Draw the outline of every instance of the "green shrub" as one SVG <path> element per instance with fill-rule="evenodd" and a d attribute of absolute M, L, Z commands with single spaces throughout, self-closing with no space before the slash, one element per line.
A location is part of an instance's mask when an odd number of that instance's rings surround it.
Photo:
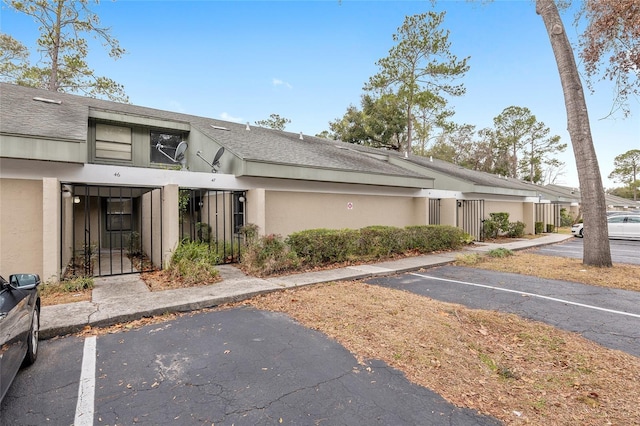
<path fill-rule="evenodd" d="M 125 236 L 125 243 L 128 254 L 133 257 L 142 255 L 142 248 L 140 234 L 134 231 L 129 233 L 129 234 Z"/>
<path fill-rule="evenodd" d="M 196 237 L 196 241 L 209 242 L 211 237 L 211 227 L 209 224 L 202 222 L 197 222 L 195 225 Z"/>
<path fill-rule="evenodd" d="M 574 217 L 568 212 L 566 208 L 561 208 L 560 211 L 560 218 L 561 222 L 560 226 L 563 227 L 567 227 L 571 226 L 574 222 Z"/>
<path fill-rule="evenodd" d="M 44 283 L 40 288 L 40 292 L 41 296 L 45 297 L 52 294 L 65 293 L 74 293 L 95 288 L 94 287 L 94 281 L 92 277 L 75 277 L 70 279 L 66 279 L 59 282 L 52 283 L 48 282 Z"/>
<path fill-rule="evenodd" d="M 542 234 L 544 231 L 544 223 L 542 222 L 535 222 L 535 234 Z"/>
<path fill-rule="evenodd" d="M 517 222 L 510 222 L 508 226 L 507 235 L 508 236 L 514 238 L 519 238 L 524 236 L 524 231 L 526 227 L 525 223 L 524 223 L 520 221 L 515 221 Z"/>
<path fill-rule="evenodd" d="M 282 272 L 297 268 L 300 263 L 295 252 L 291 250 L 279 235 L 273 234 L 261 237 L 256 237 L 252 243 L 245 245 L 241 263 L 246 272 L 254 275 L 261 276 Z"/>
<path fill-rule="evenodd" d="M 445 225 L 424 225 L 422 226 L 409 226 L 405 228 L 407 235 L 407 241 L 406 248 L 409 250 L 416 250 L 422 253 L 426 253 L 443 250 L 458 249 L 473 239 L 461 229 L 456 227 Z"/>
<path fill-rule="evenodd" d="M 173 252 L 168 269 L 170 276 L 177 279 L 179 278 L 188 284 L 193 284 L 201 282 L 210 282 L 215 280 L 219 274 L 215 266 L 223 262 L 223 255 L 218 252 L 218 249 L 224 249 L 223 244 L 219 247 L 203 242 L 183 240 Z"/>
<path fill-rule="evenodd" d="M 499 233 L 500 229 L 499 224 L 491 219 L 486 219 L 488 220 L 484 220 L 482 229 L 483 237 L 486 239 L 493 239 L 497 237 Z"/>
<path fill-rule="evenodd" d="M 407 250 L 407 234 L 403 229 L 389 226 L 371 226 L 360 229 L 359 233 L 355 255 L 378 258 L 402 253 Z"/>
<path fill-rule="evenodd" d="M 490 220 L 496 223 L 498 227 L 499 230 L 503 232 L 507 232 L 508 231 L 509 223 L 509 213 L 503 212 L 500 212 L 496 213 L 490 213 Z"/>
<path fill-rule="evenodd" d="M 489 257 L 499 258 L 503 258 L 511 256 L 514 254 L 512 250 L 506 248 L 498 247 L 500 248 L 493 249 L 491 250 L 487 253 Z"/>
<path fill-rule="evenodd" d="M 337 263 L 346 261 L 353 257 L 356 252 L 357 243 L 359 234 L 357 230 L 346 229 L 338 230 L 331 230 L 322 228 L 297 232 L 289 235 L 285 242 L 303 263 L 311 265 L 319 265 L 329 263 Z"/>
<path fill-rule="evenodd" d="M 555 230 L 555 225 L 553 224 L 547 224 L 546 227 L 546 232 L 549 233 L 553 233 Z"/>

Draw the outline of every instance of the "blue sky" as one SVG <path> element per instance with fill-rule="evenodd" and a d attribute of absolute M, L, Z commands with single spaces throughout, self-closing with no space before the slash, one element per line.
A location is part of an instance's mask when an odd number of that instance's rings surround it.
<path fill-rule="evenodd" d="M 376 61 L 386 56 L 393 43 L 392 37 L 406 16 L 432 9 L 429 1 L 142 1 L 120 0 L 102 2 L 94 9 L 127 51 L 123 58 L 113 61 L 99 44 L 92 46 L 88 64 L 98 73 L 122 83 L 133 104 L 233 121 L 253 123 L 275 113 L 292 120 L 286 130 L 314 135 L 329 128 L 329 122 L 342 116 L 350 104 L 359 105 L 363 85 L 377 72 Z M 535 12 L 534 1 L 498 1 L 485 5 L 460 1 L 439 1 L 435 8 L 447 12 L 443 26 L 450 30 L 451 51 L 460 58 L 470 56 L 470 70 L 462 80 L 468 90 L 465 96 L 451 100 L 457 122 L 477 125 L 477 129 L 492 126 L 494 117 L 511 105 L 528 108 L 570 147 L 558 158 L 566 163 L 565 174 L 557 179 L 558 183 L 578 187 L 578 179 L 566 123 L 566 113 L 557 69 L 542 19 Z M 614 157 L 631 149 L 640 149 L 640 104 L 637 98 L 632 101 L 632 116 L 603 119 L 611 108 L 612 86 L 599 84 L 595 96 L 586 92 L 593 137 L 605 187 L 619 186 L 606 178 L 613 168 Z M 38 35 L 37 25 L 31 18 L 8 11 L 3 3 L 1 29 L 33 49 Z M 564 20 L 570 38 L 575 39 L 573 16 L 565 15 Z"/>

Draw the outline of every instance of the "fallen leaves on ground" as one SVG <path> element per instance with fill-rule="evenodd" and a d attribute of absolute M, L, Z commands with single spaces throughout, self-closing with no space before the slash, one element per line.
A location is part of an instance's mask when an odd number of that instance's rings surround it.
<path fill-rule="evenodd" d="M 598 286 L 636 291 L 640 291 L 640 265 L 621 264 L 617 263 L 611 268 L 603 268 L 584 265 L 581 259 L 553 256 L 539 255 L 533 250 L 515 252 L 513 256 L 505 258 L 492 258 L 487 256 L 480 258 L 482 259 L 471 267 L 527 275 L 548 279 L 570 281 Z"/>
<path fill-rule="evenodd" d="M 410 381 L 428 387 L 458 406 L 471 408 L 500 419 L 508 424 L 579 424 L 584 425 L 625 424 L 640 419 L 640 395 L 637 390 L 640 382 L 640 359 L 619 351 L 604 348 L 573 333 L 562 331 L 541 323 L 527 320 L 511 314 L 469 309 L 459 305 L 439 302 L 407 292 L 368 285 L 361 282 L 339 282 L 273 293 L 257 297 L 244 303 L 260 309 L 284 312 L 307 327 L 321 331 L 351 351 L 360 362 L 366 363 L 368 359 L 380 359 L 403 372 Z"/>

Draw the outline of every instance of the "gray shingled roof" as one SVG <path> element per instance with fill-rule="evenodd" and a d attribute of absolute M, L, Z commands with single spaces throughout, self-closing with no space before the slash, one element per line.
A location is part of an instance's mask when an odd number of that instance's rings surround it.
<path fill-rule="evenodd" d="M 242 124 L 208 118 L 91 98 L 24 87 L 0 82 L 0 132 L 7 134 L 15 134 L 46 138 L 81 140 L 87 140 L 87 127 L 90 108 L 94 109 L 157 119 L 185 122 L 225 147 L 230 152 L 241 159 L 270 163 L 397 176 L 427 178 L 424 174 L 420 174 L 372 157 L 361 155 L 355 151 L 337 149 L 335 141 L 305 135 L 301 141 L 298 134 L 251 126 L 250 130 L 246 130 L 246 124 Z M 34 101 L 35 96 L 62 102 L 59 104 Z M 216 129 L 212 126 L 225 127 L 229 131 Z"/>

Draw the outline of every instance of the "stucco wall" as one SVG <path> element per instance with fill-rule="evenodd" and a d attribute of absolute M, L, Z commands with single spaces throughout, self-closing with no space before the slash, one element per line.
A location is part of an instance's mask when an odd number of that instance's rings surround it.
<path fill-rule="evenodd" d="M 307 229 L 322 228 L 338 229 L 347 228 L 356 229 L 373 225 L 403 226 L 425 224 L 424 203 L 415 201 L 414 197 L 401 197 L 364 195 L 312 193 L 267 191 L 265 198 L 265 234 L 275 233 L 285 236 L 291 233 Z M 423 220 L 418 224 L 418 219 Z"/>
<path fill-rule="evenodd" d="M 494 201 L 487 200 L 485 203 L 485 213 L 486 219 L 490 218 L 489 213 L 501 213 L 505 212 L 509 213 L 509 222 L 524 221 L 523 202 L 517 202 Z M 525 229 L 525 233 L 529 233 L 534 231 L 531 229 Z"/>
<path fill-rule="evenodd" d="M 32 273 L 43 274 L 43 224 L 42 203 L 43 186 L 41 180 L 28 180 L 0 179 L 0 273 L 7 279 L 9 274 L 20 273 Z"/>

